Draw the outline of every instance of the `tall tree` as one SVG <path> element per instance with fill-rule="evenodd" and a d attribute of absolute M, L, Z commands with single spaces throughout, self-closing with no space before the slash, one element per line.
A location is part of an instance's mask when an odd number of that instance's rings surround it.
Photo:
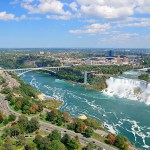
<path fill-rule="evenodd" d="M 78 140 L 74 138 L 72 138 L 69 143 L 68 142 L 67 148 L 73 150 L 78 150 L 80 146 L 80 144 Z"/>
<path fill-rule="evenodd" d="M 18 120 L 18 124 L 22 133 L 24 133 L 25 132 L 29 122 L 27 117 L 26 117 L 23 115 L 21 115 Z"/>
<path fill-rule="evenodd" d="M 91 137 L 92 136 L 94 131 L 93 130 L 91 127 L 88 127 L 85 131 L 85 136 L 87 137 Z"/>
<path fill-rule="evenodd" d="M 71 137 L 67 134 L 66 134 L 62 137 L 61 141 L 65 146 L 66 144 L 66 148 L 69 143 L 71 139 Z"/>
<path fill-rule="evenodd" d="M 28 132 L 30 133 L 35 131 L 39 129 L 40 126 L 38 120 L 35 118 L 31 118 L 31 119 L 28 124 L 27 129 Z"/>
<path fill-rule="evenodd" d="M 24 136 L 23 135 L 19 135 L 21 136 L 18 136 L 16 143 L 16 145 L 23 146 L 27 145 L 26 144 L 26 140 Z"/>
<path fill-rule="evenodd" d="M 49 137 L 50 141 L 56 140 L 60 141 L 61 139 L 61 133 L 57 130 L 53 130 L 51 134 L 49 134 L 48 139 Z"/>
<path fill-rule="evenodd" d="M 66 150 L 65 145 L 58 140 L 53 140 L 50 145 L 50 150 Z"/>
<path fill-rule="evenodd" d="M 27 143 L 24 148 L 26 149 L 24 150 L 37 150 L 36 145 L 35 143 L 31 142 L 29 143 Z"/>

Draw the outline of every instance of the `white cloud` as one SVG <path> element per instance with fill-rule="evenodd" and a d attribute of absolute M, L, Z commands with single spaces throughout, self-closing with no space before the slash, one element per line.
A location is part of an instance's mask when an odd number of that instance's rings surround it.
<path fill-rule="evenodd" d="M 143 14 L 150 14 L 150 0 L 137 0 L 137 6 L 136 11 Z"/>
<path fill-rule="evenodd" d="M 84 15 L 88 17 L 92 17 L 108 19 L 120 19 L 125 18 L 134 14 L 134 10 L 135 4 L 132 2 L 128 0 L 96 0 L 77 0 L 77 2 L 80 6 L 80 10 Z"/>
<path fill-rule="evenodd" d="M 2 11 L 4 12 L 0 12 L 0 20 L 8 21 L 9 20 L 15 20 L 16 19 L 14 14 L 7 13 L 6 11 Z"/>
<path fill-rule="evenodd" d="M 129 18 L 127 24 L 126 22 L 124 23 L 120 23 L 116 26 L 123 28 L 121 27 L 150 27 L 150 18 Z"/>
<path fill-rule="evenodd" d="M 49 19 L 62 20 L 66 20 L 70 19 L 71 16 L 67 15 L 47 15 L 46 18 Z"/>
<path fill-rule="evenodd" d="M 73 2 L 69 5 L 70 7 L 73 11 L 77 11 L 78 10 L 78 6 L 76 2 Z"/>
<path fill-rule="evenodd" d="M 110 29 L 112 27 L 108 24 L 92 24 L 90 25 L 83 28 L 85 29 L 81 30 L 80 29 L 76 30 L 71 30 L 68 32 L 77 34 L 81 33 L 94 34 L 98 34 L 98 33 L 102 34 L 106 34 L 106 31 Z"/>
<path fill-rule="evenodd" d="M 44 14 L 48 13 L 60 15 L 60 14 L 63 15 L 70 15 L 70 12 L 69 11 L 65 11 L 63 7 L 64 7 L 64 5 L 61 1 L 57 0 L 37 0 L 40 2 L 37 4 L 32 4 L 26 3 L 22 3 L 22 7 L 28 10 L 30 12 L 28 13 L 35 14 L 33 13 L 38 14 Z"/>
<path fill-rule="evenodd" d="M 0 20 L 5 21 L 11 21 L 9 20 L 14 21 L 28 20 L 38 20 L 41 18 L 37 17 L 28 17 L 25 15 L 24 14 L 18 17 L 17 18 L 14 14 L 8 13 L 5 11 L 4 12 L 0 12 Z"/>
<path fill-rule="evenodd" d="M 102 42 L 107 42 L 105 43 L 110 42 L 118 42 L 116 41 L 121 42 L 119 41 L 126 42 L 132 40 L 134 37 L 134 39 L 138 39 L 138 34 L 136 33 L 119 33 L 121 34 L 110 35 L 110 37 L 104 38 L 101 39 Z"/>

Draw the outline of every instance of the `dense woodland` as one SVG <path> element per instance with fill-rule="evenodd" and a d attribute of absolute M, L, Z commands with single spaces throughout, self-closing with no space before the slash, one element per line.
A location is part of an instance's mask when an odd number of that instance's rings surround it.
<path fill-rule="evenodd" d="M 28 56 L 25 55 L 19 56 L 16 55 L 18 54 L 14 55 L 7 55 L 3 54 L 5 55 L 0 55 L 0 66 L 4 67 L 5 68 L 11 68 L 11 69 L 15 68 L 15 69 L 19 68 L 34 67 L 41 67 L 56 66 L 60 66 L 60 62 L 58 61 L 53 60 L 48 58 L 44 58 L 37 56 L 32 55 Z"/>

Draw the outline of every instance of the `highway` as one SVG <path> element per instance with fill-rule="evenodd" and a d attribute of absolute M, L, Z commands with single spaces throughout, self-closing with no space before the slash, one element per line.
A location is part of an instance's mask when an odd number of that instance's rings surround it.
<path fill-rule="evenodd" d="M 86 145 L 90 142 L 92 142 L 96 145 L 101 147 L 106 150 L 116 150 L 116 148 L 111 147 L 108 145 L 97 140 L 90 138 L 85 138 L 82 134 L 78 133 L 76 133 L 73 131 L 62 128 L 58 126 L 56 126 L 52 124 L 47 123 L 42 121 L 39 121 L 40 127 L 42 129 L 46 131 L 50 132 L 55 129 L 61 132 L 62 135 L 67 134 L 71 136 L 72 137 L 78 136 L 79 140 L 82 145 Z M 4 104 L 4 108 L 3 108 L 5 113 L 7 114 L 5 115 L 13 114 L 17 117 L 18 117 L 22 114 L 20 114 L 11 109 L 10 108 L 7 100 L 2 101 L 5 103 Z M 31 117 L 28 117 L 28 119 L 31 119 Z M 1 103 L 2 100 L 0 100 Z"/>

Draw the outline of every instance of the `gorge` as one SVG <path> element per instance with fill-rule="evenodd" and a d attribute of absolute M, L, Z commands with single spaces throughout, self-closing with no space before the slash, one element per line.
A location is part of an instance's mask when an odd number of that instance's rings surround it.
<path fill-rule="evenodd" d="M 111 132 L 115 133 L 119 133 L 128 137 L 131 141 L 135 142 L 136 146 L 140 147 L 142 149 L 150 149 L 150 119 L 148 116 L 150 115 L 150 111 L 149 100 L 149 85 L 146 86 L 144 82 L 136 79 L 136 78 L 140 72 L 136 71 L 130 71 L 124 73 L 120 76 L 116 76 L 111 78 L 107 80 L 108 87 L 105 92 L 98 92 L 86 89 L 77 85 L 59 79 L 48 74 L 43 74 L 34 72 L 30 72 L 21 77 L 22 79 L 44 94 L 56 99 L 63 101 L 63 105 L 58 109 L 63 110 L 70 112 L 73 115 L 77 116 L 81 114 L 95 118 L 104 122 L 105 127 Z M 134 94 L 136 88 L 138 94 Z"/>

